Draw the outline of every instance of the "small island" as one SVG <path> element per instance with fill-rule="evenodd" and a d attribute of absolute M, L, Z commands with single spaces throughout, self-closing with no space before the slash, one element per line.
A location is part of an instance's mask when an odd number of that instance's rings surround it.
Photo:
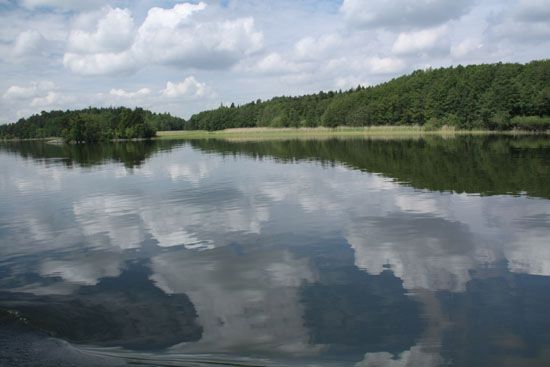
<path fill-rule="evenodd" d="M 0 126 L 0 139 L 36 139 L 59 138 L 68 143 L 93 142 L 140 139 L 149 139 L 154 137 L 159 130 L 181 130 L 184 126 L 185 120 L 166 113 L 160 114 L 147 111 L 141 108 L 131 109 L 123 107 L 113 108 L 95 108 L 91 107 L 83 110 L 42 112 L 25 119 L 21 119 L 15 123 Z"/>

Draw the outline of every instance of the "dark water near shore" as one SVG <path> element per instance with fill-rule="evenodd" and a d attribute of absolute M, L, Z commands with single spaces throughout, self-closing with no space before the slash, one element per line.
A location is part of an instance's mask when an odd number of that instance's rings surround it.
<path fill-rule="evenodd" d="M 67 341 L 87 355 L 114 356 L 129 364 L 193 366 L 197 365 L 448 366 L 549 366 L 550 362 L 550 142 L 549 138 L 495 136 L 393 140 L 348 140 L 237 142 L 209 140 L 124 143 L 104 145 L 60 146 L 37 142 L 0 144 L 0 309 L 14 311 L 32 327 Z M 18 332 L 0 323 L 0 336 Z"/>

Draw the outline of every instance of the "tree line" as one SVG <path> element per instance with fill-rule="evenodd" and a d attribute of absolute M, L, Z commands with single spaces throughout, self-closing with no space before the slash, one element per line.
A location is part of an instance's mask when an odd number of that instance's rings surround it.
<path fill-rule="evenodd" d="M 14 123 L 0 126 L 0 139 L 24 139 L 60 136 L 69 141 L 99 141 L 113 139 L 150 138 L 159 130 L 219 130 L 229 128 L 256 127 L 318 127 L 393 125 L 419 125 L 429 129 L 436 129 L 447 126 L 459 129 L 522 130 L 541 131 L 550 130 L 550 60 L 539 60 L 525 64 L 509 63 L 487 64 L 420 70 L 375 86 L 361 86 L 345 91 L 332 91 L 295 97 L 283 96 L 264 101 L 259 100 L 238 106 L 233 104 L 194 114 L 188 121 L 168 114 L 158 114 L 138 108 L 133 110 L 124 107 L 112 108 L 90 108 L 74 111 L 53 111 L 40 113 Z"/>
<path fill-rule="evenodd" d="M 326 92 L 296 97 L 277 97 L 267 101 L 259 100 L 238 106 L 225 106 L 193 115 L 185 125 L 186 129 L 218 130 L 228 128 L 257 127 L 289 127 L 399 125 L 422 125 L 429 129 L 436 129 L 445 125 L 461 129 L 509 129 L 550 130 L 550 59 L 525 64 L 501 63 L 418 70 L 412 73 L 375 86 L 359 86 L 348 91 Z"/>
<path fill-rule="evenodd" d="M 154 137 L 157 130 L 183 130 L 185 120 L 166 113 L 154 113 L 140 108 L 132 109 L 122 107 L 114 108 L 90 108 L 72 111 L 58 111 L 42 112 L 20 120 L 15 123 L 0 126 L 0 139 L 27 139 L 53 137 L 60 137 L 69 142 L 94 142 L 121 139 L 140 139 Z"/>

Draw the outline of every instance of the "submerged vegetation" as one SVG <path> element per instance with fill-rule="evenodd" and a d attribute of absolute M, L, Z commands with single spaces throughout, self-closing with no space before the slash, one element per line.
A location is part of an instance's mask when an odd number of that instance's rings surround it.
<path fill-rule="evenodd" d="M 0 138 L 7 139 L 37 139 L 51 137 L 59 137 L 68 142 L 91 142 L 106 141 L 116 139 L 146 139 L 155 136 L 157 130 L 178 130 L 183 128 L 185 120 L 166 114 L 158 114 L 138 108 L 134 109 L 121 107 L 117 108 L 90 108 L 72 111 L 59 111 L 43 112 L 25 119 L 20 119 L 17 123 L 0 126 Z"/>
<path fill-rule="evenodd" d="M 317 127 L 392 125 L 418 125 L 428 129 L 438 129 L 444 126 L 460 129 L 476 129 L 505 130 L 516 129 L 538 131 L 550 129 L 550 59 L 523 64 L 502 64 L 460 66 L 447 68 L 420 70 L 379 85 L 370 87 L 359 86 L 348 91 L 326 92 L 298 97 L 279 97 L 266 101 L 258 101 L 238 106 L 221 107 L 193 115 L 184 127 L 189 130 L 220 130 L 230 128 L 255 127 Z"/>

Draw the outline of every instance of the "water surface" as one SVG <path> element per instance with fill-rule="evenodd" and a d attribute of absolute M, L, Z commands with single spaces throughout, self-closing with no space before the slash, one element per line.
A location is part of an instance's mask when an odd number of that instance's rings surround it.
<path fill-rule="evenodd" d="M 504 136 L 384 140 L 349 140 L 238 142 L 209 140 L 67 146 L 33 142 L 0 144 L 0 309 L 15 311 L 33 328 L 70 342 L 89 356 L 106 355 L 123 359 L 119 362 L 149 365 L 217 365 L 428 366 L 548 366 L 550 360 L 550 142 L 545 138 Z M 4 334 L 17 332 L 3 324 Z"/>

